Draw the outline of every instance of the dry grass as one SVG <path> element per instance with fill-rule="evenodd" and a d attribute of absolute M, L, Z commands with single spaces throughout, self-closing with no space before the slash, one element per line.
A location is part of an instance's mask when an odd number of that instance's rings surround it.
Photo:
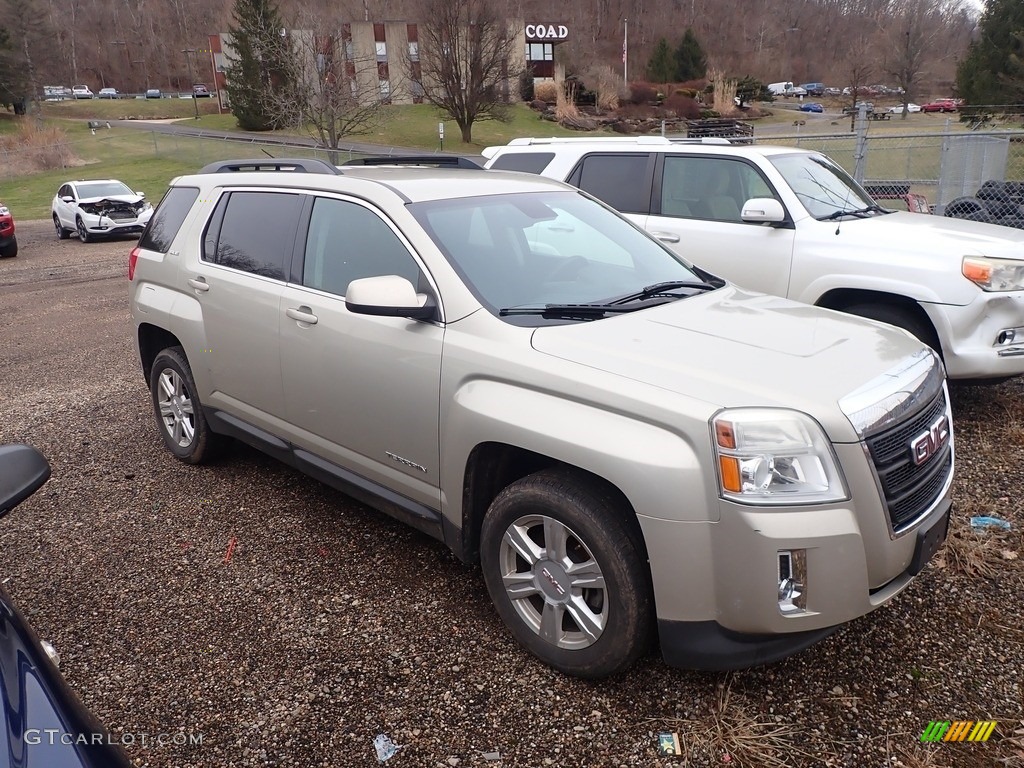
<path fill-rule="evenodd" d="M 687 719 L 667 722 L 669 726 L 677 730 L 685 764 L 728 764 L 733 766 L 755 768 L 783 768 L 792 765 L 796 756 L 808 756 L 799 746 L 800 728 L 759 720 L 755 713 L 758 705 L 745 702 L 742 696 L 732 691 L 733 676 L 718 685 L 711 712 L 699 719 Z"/>
<path fill-rule="evenodd" d="M 619 107 L 620 99 L 624 94 L 628 96 L 626 85 L 621 76 L 614 72 L 610 66 L 604 65 L 596 65 L 584 73 L 584 79 L 596 96 L 596 105 L 599 111 L 615 111 Z"/>
<path fill-rule="evenodd" d="M 938 567 L 973 578 L 979 577 L 992 578 L 1002 571 L 1008 558 L 1003 552 L 1013 552 L 1007 548 L 1006 536 L 994 528 L 972 529 L 968 523 L 958 519 L 951 521 L 948 536 L 937 560 Z"/>
<path fill-rule="evenodd" d="M 556 102 L 560 90 L 559 85 L 552 81 L 542 81 L 534 84 L 534 98 L 549 103 Z"/>
<path fill-rule="evenodd" d="M 713 109 L 723 116 L 732 115 L 737 109 L 735 102 L 737 84 L 735 80 L 727 78 L 724 72 L 719 70 L 712 70 L 709 74 L 713 87 Z"/>
<path fill-rule="evenodd" d="M 566 82 L 564 69 L 564 65 L 558 64 L 555 71 L 556 95 L 555 117 L 561 123 L 565 121 L 574 121 L 579 119 L 580 113 L 575 103 L 575 99 L 578 86 L 576 81 Z"/>
<path fill-rule="evenodd" d="M 897 747 L 895 751 L 890 753 L 890 761 L 886 764 L 897 768 L 945 768 L 948 764 L 941 760 L 941 747 L 931 746 L 925 746 L 918 743 L 913 745 L 910 749 L 903 747 Z"/>
<path fill-rule="evenodd" d="M 12 175 L 27 174 L 60 169 L 83 164 L 72 150 L 71 143 L 63 129 L 28 118 L 23 118 L 14 132 L 0 136 L 0 155 L 7 170 Z"/>

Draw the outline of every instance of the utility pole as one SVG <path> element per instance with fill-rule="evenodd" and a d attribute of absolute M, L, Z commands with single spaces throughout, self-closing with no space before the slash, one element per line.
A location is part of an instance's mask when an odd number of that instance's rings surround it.
<path fill-rule="evenodd" d="M 624 80 L 628 87 L 628 17 L 624 21 L 624 31 L 623 54 L 622 56 L 623 62 Z"/>
<path fill-rule="evenodd" d="M 195 120 L 199 119 L 198 101 L 196 97 L 195 88 L 195 80 L 193 68 L 192 56 L 197 50 L 193 48 L 182 49 L 182 53 L 186 54 L 190 77 L 190 87 L 192 91 L 192 97 L 195 114 Z"/>

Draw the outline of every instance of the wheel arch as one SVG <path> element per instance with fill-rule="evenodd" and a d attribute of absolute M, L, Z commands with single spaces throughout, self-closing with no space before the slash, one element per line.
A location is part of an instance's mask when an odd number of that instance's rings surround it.
<path fill-rule="evenodd" d="M 815 302 L 816 306 L 839 311 L 844 311 L 853 306 L 864 304 L 872 304 L 889 306 L 906 312 L 930 329 L 934 342 L 941 346 L 941 338 L 936 327 L 931 318 L 917 300 L 898 294 L 862 289 L 840 288 L 828 291 Z"/>
<path fill-rule="evenodd" d="M 175 335 L 163 328 L 147 323 L 143 323 L 138 326 L 137 338 L 144 379 L 148 387 L 153 364 L 156 357 L 162 350 L 171 347 L 184 347 Z M 183 352 L 184 358 L 188 360 L 187 353 Z"/>

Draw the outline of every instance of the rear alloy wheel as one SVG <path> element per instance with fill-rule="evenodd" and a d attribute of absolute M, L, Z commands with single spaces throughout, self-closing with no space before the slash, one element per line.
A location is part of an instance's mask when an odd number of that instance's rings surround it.
<path fill-rule="evenodd" d="M 70 234 L 69 232 L 61 223 L 58 216 L 54 213 L 53 218 L 55 229 L 58 239 L 65 240 L 69 238 Z"/>
<path fill-rule="evenodd" d="M 76 222 L 76 227 L 78 236 L 81 242 L 88 243 L 92 240 L 92 236 L 88 231 L 81 217 L 77 217 Z"/>
<path fill-rule="evenodd" d="M 165 445 L 178 458 L 186 463 L 199 464 L 211 461 L 219 454 L 226 440 L 223 436 L 213 433 L 204 415 L 190 368 L 181 347 L 164 349 L 155 358 L 150 376 L 150 387 L 155 416 Z"/>
<path fill-rule="evenodd" d="M 501 617 L 518 641 L 541 660 L 567 674 L 587 678 L 600 678 L 625 670 L 648 649 L 651 628 L 652 600 L 641 535 L 634 514 L 599 483 L 567 471 L 542 471 L 511 484 L 496 497 L 484 520 L 481 535 L 481 564 L 488 591 Z"/>

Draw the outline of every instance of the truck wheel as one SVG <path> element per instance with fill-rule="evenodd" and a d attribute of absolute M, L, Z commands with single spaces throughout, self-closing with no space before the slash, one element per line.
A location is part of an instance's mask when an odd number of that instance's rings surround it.
<path fill-rule="evenodd" d="M 842 311 L 855 315 L 890 324 L 908 331 L 919 340 L 934 350 L 941 358 L 942 354 L 941 345 L 933 328 L 928 322 L 912 311 L 904 307 L 888 304 L 859 304 L 847 307 Z"/>
<path fill-rule="evenodd" d="M 208 463 L 217 457 L 228 439 L 211 431 L 205 418 L 191 371 L 181 346 L 161 350 L 155 358 L 150 376 L 150 387 L 155 417 L 165 445 L 178 459 L 191 464 Z"/>
<path fill-rule="evenodd" d="M 544 470 L 517 481 L 500 492 L 486 514 L 481 531 L 481 564 L 487 588 L 501 618 L 524 647 L 550 666 L 570 675 L 586 678 L 601 678 L 624 670 L 648 649 L 652 620 L 652 597 L 641 535 L 634 514 L 597 485 L 567 471 Z"/>

